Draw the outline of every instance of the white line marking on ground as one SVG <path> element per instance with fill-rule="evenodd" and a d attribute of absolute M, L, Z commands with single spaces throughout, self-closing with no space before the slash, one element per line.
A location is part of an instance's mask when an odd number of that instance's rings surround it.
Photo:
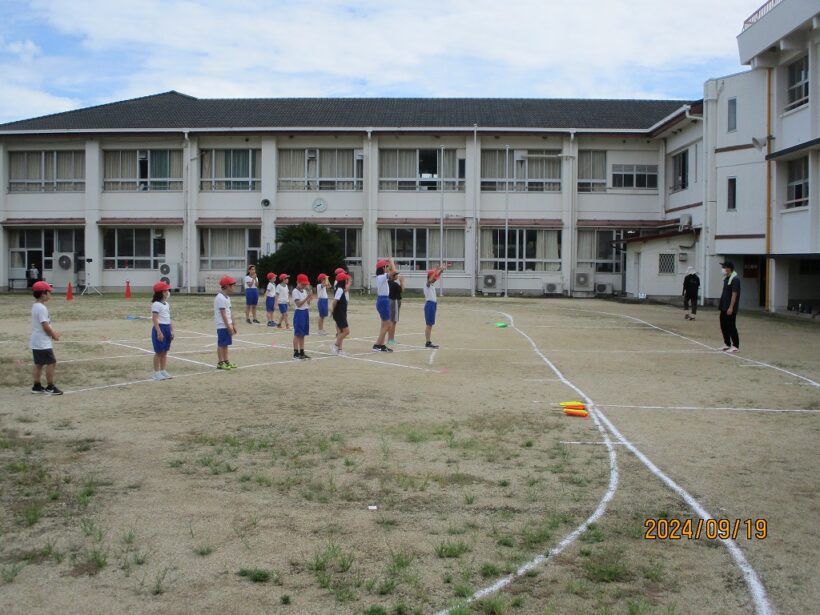
<path fill-rule="evenodd" d="M 628 440 L 617 429 L 603 413 L 600 409 L 594 409 L 611 433 L 622 443 L 656 476 L 678 495 L 704 520 L 711 520 L 712 516 L 707 512 L 695 498 L 663 472 Z M 756 612 L 760 615 L 767 615 L 774 612 L 769 602 L 766 590 L 755 571 L 746 559 L 742 551 L 734 540 L 721 540 L 742 572 L 754 603 Z"/>
<path fill-rule="evenodd" d="M 151 355 L 156 354 L 151 350 L 149 350 L 135 346 L 128 345 L 116 342 L 108 341 L 107 344 L 114 345 L 141 351 Z M 181 361 L 188 362 L 209 367 L 213 367 L 211 364 L 198 361 L 181 357 L 168 353 L 168 357 Z"/>
<path fill-rule="evenodd" d="M 596 416 L 592 413 L 593 419 L 607 447 L 609 454 L 610 478 L 607 490 L 594 511 L 583 523 L 560 541 L 556 547 L 550 550 L 548 555 L 539 555 L 530 561 L 519 567 L 517 571 L 498 580 L 493 584 L 475 592 L 466 602 L 469 603 L 496 592 L 507 586 L 515 579 L 520 577 L 545 562 L 555 558 L 584 532 L 590 524 L 595 522 L 603 515 L 617 488 L 619 477 L 615 449 L 611 442 L 607 433 Z M 528 340 L 534 351 L 550 368 L 563 383 L 581 395 L 591 406 L 593 402 L 585 394 L 566 378 L 548 358 L 542 354 L 533 340 L 525 333 L 516 327 L 512 316 L 499 312 L 509 319 L 511 327 L 523 337 Z M 450 609 L 441 610 L 437 615 L 445 615 L 449 614 Z"/>
<path fill-rule="evenodd" d="M 437 352 L 437 350 L 433 350 L 428 360 L 428 364 L 431 365 L 433 364 L 434 359 Z"/>
<path fill-rule="evenodd" d="M 696 411 L 700 410 L 711 411 L 726 411 L 784 413 L 820 413 L 820 409 L 804 409 L 784 408 L 780 409 L 772 408 L 756 408 L 734 407 L 709 407 L 687 406 L 663 406 L 641 405 L 626 405 L 604 404 L 598 404 L 599 407 L 610 408 L 664 410 L 675 410 Z"/>
<path fill-rule="evenodd" d="M 560 441 L 560 444 L 575 445 L 605 445 L 608 443 L 601 441 L 602 442 L 594 441 Z M 614 446 L 616 445 L 620 446 L 624 444 L 618 442 L 614 442 L 610 443 Z"/>

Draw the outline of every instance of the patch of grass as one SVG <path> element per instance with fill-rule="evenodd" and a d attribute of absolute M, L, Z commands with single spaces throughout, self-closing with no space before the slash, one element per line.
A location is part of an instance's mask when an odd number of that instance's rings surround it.
<path fill-rule="evenodd" d="M 587 528 L 580 537 L 581 541 L 588 543 L 595 543 L 604 542 L 605 536 L 603 531 L 596 523 L 590 523 Z"/>
<path fill-rule="evenodd" d="M 5 584 L 9 584 L 13 582 L 16 578 L 20 572 L 25 566 L 24 563 L 17 562 L 0 568 L 0 576 Z"/>
<path fill-rule="evenodd" d="M 664 567 L 662 562 L 655 562 L 642 568 L 642 575 L 648 580 L 657 583 L 663 579 L 664 575 Z"/>
<path fill-rule="evenodd" d="M 363 611 L 363 615 L 388 615 L 387 610 L 383 607 L 379 605 L 374 605 L 367 608 Z"/>
<path fill-rule="evenodd" d="M 169 571 L 169 567 L 164 567 L 155 574 L 154 583 L 150 592 L 154 595 L 159 595 L 163 594 L 166 590 L 166 582 L 167 574 Z"/>
<path fill-rule="evenodd" d="M 458 558 L 462 555 L 470 550 L 468 545 L 462 541 L 445 541 L 435 546 L 435 553 L 440 558 Z"/>
<path fill-rule="evenodd" d="M 387 517 L 383 515 L 379 515 L 376 519 L 376 523 L 383 528 L 386 529 L 394 528 L 398 525 L 398 521 L 394 518 L 390 517 Z"/>
<path fill-rule="evenodd" d="M 376 590 L 379 595 L 388 595 L 392 593 L 395 589 L 397 585 L 397 580 L 393 577 L 389 577 L 382 580 L 382 581 L 378 586 Z"/>
<path fill-rule="evenodd" d="M 506 606 L 504 598 L 501 596 L 493 596 L 481 600 L 476 603 L 476 605 L 480 613 L 487 615 L 504 615 L 506 612 Z"/>
<path fill-rule="evenodd" d="M 266 569 L 254 568 L 241 568 L 237 574 L 242 577 L 247 579 L 254 583 L 266 583 L 274 577 L 274 583 L 276 577 L 275 572 Z"/>
<path fill-rule="evenodd" d="M 461 598 L 466 598 L 471 597 L 474 591 L 471 585 L 464 583 L 459 583 L 454 586 L 453 592 L 455 596 Z"/>
<path fill-rule="evenodd" d="M 291 604 L 291 597 L 287 594 L 283 594 L 280 598 L 280 603 L 283 605 L 287 605 Z"/>
<path fill-rule="evenodd" d="M 498 485 L 501 487 L 506 487 L 510 486 L 511 482 L 507 479 L 502 479 L 498 481 Z"/>
<path fill-rule="evenodd" d="M 501 573 L 501 568 L 496 564 L 490 563 L 486 563 L 481 566 L 480 571 L 481 576 L 485 578 L 492 577 L 498 577 Z"/>
<path fill-rule="evenodd" d="M 506 535 L 499 535 L 495 543 L 499 546 L 510 547 L 514 547 L 514 540 L 512 536 Z"/>
<path fill-rule="evenodd" d="M 201 557 L 205 557 L 213 553 L 214 549 L 212 545 L 206 544 L 198 545 L 194 548 L 194 552 Z"/>
<path fill-rule="evenodd" d="M 22 517 L 23 523 L 28 527 L 35 525 L 40 519 L 42 515 L 43 509 L 42 505 L 37 503 L 32 503 L 24 509 Z"/>
<path fill-rule="evenodd" d="M 631 576 L 630 572 L 624 562 L 622 549 L 608 548 L 600 551 L 592 555 L 584 564 L 584 568 L 588 579 L 598 583 L 608 583 L 626 580 Z"/>
<path fill-rule="evenodd" d="M 414 556 L 406 551 L 403 550 L 392 554 L 388 572 L 392 576 L 396 576 L 408 569 L 412 563 Z"/>

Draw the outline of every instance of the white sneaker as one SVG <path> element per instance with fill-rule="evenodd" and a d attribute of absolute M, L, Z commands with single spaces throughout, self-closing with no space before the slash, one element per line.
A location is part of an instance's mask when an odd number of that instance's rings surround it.
<path fill-rule="evenodd" d="M 721 348 L 722 349 L 720 350 L 725 352 L 730 350 L 731 346 L 725 346 Z"/>
<path fill-rule="evenodd" d="M 330 347 L 331 354 L 336 355 L 340 354 L 340 351 L 338 347 L 334 344 Z"/>
<path fill-rule="evenodd" d="M 165 379 L 161 372 L 155 372 L 151 377 L 152 379 L 156 381 L 160 381 Z"/>
<path fill-rule="evenodd" d="M 321 336 L 325 336 L 329 334 L 326 331 L 322 330 L 319 331 L 317 331 L 317 335 Z"/>
<path fill-rule="evenodd" d="M 737 347 L 731 346 L 725 351 L 728 353 L 735 353 L 739 352 L 739 349 Z"/>
<path fill-rule="evenodd" d="M 174 377 L 165 370 L 161 370 L 161 372 L 160 372 L 164 378 L 165 379 L 171 379 Z"/>

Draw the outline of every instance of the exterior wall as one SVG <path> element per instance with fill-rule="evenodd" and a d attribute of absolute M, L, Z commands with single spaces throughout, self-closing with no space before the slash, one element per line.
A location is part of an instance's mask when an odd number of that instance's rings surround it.
<path fill-rule="evenodd" d="M 650 241 L 629 243 L 627 249 L 627 265 L 630 272 L 625 291 L 628 296 L 636 297 L 645 294 L 650 297 L 660 297 L 675 298 L 681 296 L 683 282 L 688 266 L 695 266 L 697 247 L 693 237 L 686 235 L 678 235 Z M 675 274 L 659 274 L 659 254 L 675 254 Z M 679 254 L 686 254 L 686 261 L 679 261 Z M 702 279 L 703 273 L 695 267 Z"/>

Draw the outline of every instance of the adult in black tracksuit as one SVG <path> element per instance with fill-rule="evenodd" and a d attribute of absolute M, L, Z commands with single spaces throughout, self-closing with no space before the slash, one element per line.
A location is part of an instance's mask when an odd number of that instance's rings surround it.
<path fill-rule="evenodd" d="M 740 292 L 740 279 L 735 271 L 734 262 L 726 261 L 721 264 L 724 276 L 722 291 L 719 305 L 721 330 L 724 340 L 724 346 L 722 350 L 732 353 L 739 352 L 739 336 L 736 325 L 736 317 L 739 306 Z"/>
<path fill-rule="evenodd" d="M 684 300 L 685 318 L 688 320 L 694 320 L 697 312 L 698 293 L 699 291 L 700 281 L 694 267 L 687 267 L 687 274 L 683 281 L 683 290 L 682 292 Z M 690 303 L 691 305 L 691 316 L 690 313 Z"/>

